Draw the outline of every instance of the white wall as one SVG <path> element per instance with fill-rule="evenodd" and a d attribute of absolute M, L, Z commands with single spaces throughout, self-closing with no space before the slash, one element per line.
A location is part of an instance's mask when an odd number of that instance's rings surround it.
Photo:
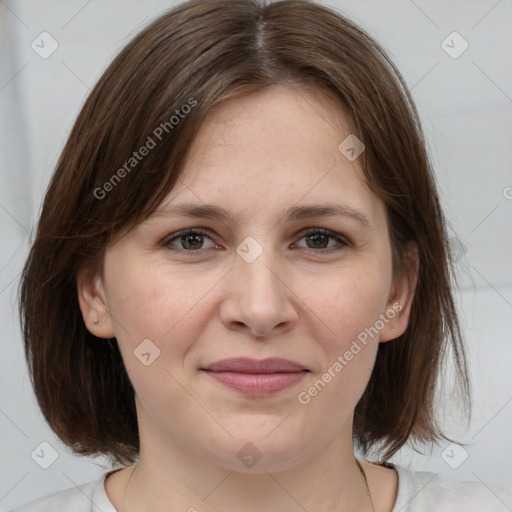
<path fill-rule="evenodd" d="M 473 419 L 469 431 L 463 432 L 452 422 L 449 432 L 468 444 L 468 459 L 455 470 L 440 455 L 446 444 L 430 456 L 420 456 L 406 449 L 395 460 L 401 464 L 448 475 L 458 479 L 480 480 L 512 487 L 512 335 L 512 136 L 512 1 L 422 0 L 325 2 L 342 10 L 376 37 L 390 53 L 412 89 L 422 117 L 436 167 L 443 203 L 454 234 L 468 249 L 458 263 L 463 287 L 458 299 L 471 358 L 475 403 Z M 93 1 L 77 0 L 5 0 L 0 3 L 0 321 L 2 325 L 0 389 L 0 508 L 7 510 L 42 495 L 92 480 L 106 469 L 86 459 L 76 457 L 56 439 L 43 420 L 35 402 L 23 356 L 15 296 L 19 273 L 27 250 L 28 234 L 34 225 L 47 183 L 71 126 L 89 90 L 118 49 L 128 40 L 132 33 L 175 2 L 151 0 L 143 2 L 132 0 Z M 43 440 L 53 445 L 59 458 L 45 471 L 32 460 L 31 453 Z M 58 50 L 45 60 L 31 48 L 31 42 L 45 30 L 58 42 Z M 441 42 L 455 30 L 470 44 L 464 53 L 454 60 L 442 49 Z M 454 52 L 461 44 L 454 40 Z"/>

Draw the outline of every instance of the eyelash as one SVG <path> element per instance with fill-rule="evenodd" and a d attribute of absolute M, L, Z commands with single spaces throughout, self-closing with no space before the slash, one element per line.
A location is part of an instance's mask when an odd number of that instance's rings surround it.
<path fill-rule="evenodd" d="M 192 228 L 190 229 L 184 230 L 172 235 L 164 240 L 163 245 L 173 252 L 177 252 L 186 253 L 191 255 L 195 255 L 203 251 L 203 249 L 191 250 L 176 248 L 171 248 L 171 243 L 176 240 L 190 235 L 194 235 L 202 237 L 207 237 L 211 239 L 211 233 L 207 230 L 199 228 Z M 301 239 L 309 236 L 320 235 L 324 235 L 336 240 L 343 247 L 333 247 L 326 249 L 321 249 L 304 248 L 308 251 L 311 251 L 317 253 L 329 254 L 333 252 L 337 252 L 350 245 L 344 238 L 333 232 L 322 228 L 313 228 L 302 234 Z"/>

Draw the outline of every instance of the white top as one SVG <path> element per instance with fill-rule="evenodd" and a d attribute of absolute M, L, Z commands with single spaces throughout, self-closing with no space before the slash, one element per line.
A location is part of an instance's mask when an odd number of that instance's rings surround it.
<path fill-rule="evenodd" d="M 398 486 L 397 499 L 391 512 L 510 512 L 512 508 L 512 489 L 486 484 L 479 481 L 471 482 L 462 482 L 436 473 L 423 471 L 414 471 L 404 467 L 388 463 L 398 472 Z M 117 512 L 106 494 L 104 484 L 105 478 L 114 471 L 109 471 L 101 476 L 97 481 L 88 483 L 43 497 L 11 511 L 12 512 Z"/>

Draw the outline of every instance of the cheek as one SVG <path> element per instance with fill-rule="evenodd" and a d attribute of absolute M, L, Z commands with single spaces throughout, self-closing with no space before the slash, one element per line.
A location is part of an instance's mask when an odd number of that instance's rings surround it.
<path fill-rule="evenodd" d="M 383 277 L 385 273 L 375 266 L 360 270 L 352 269 L 346 272 L 342 271 L 329 277 L 323 285 L 317 281 L 316 285 L 311 288 L 304 302 L 315 312 L 319 323 L 324 324 L 325 344 L 332 350 L 338 350 L 350 345 L 351 340 L 355 339 L 362 333 L 374 326 L 385 306 L 389 289 L 389 280 Z M 378 336 L 374 336 L 374 342 L 378 341 Z M 371 335 L 368 341 L 372 341 Z"/>
<path fill-rule="evenodd" d="M 323 286 L 321 281 L 316 283 L 315 294 L 311 290 L 304 300 L 310 310 L 307 316 L 311 322 L 308 328 L 312 339 L 315 339 L 322 353 L 322 365 L 315 369 L 315 374 L 307 385 L 300 389 L 306 393 L 303 402 L 315 402 L 314 407 L 327 407 L 329 403 L 335 402 L 341 405 L 340 412 L 354 406 L 363 392 L 370 377 L 379 343 L 379 318 L 386 303 L 389 282 L 380 275 L 376 266 L 372 271 L 369 266 L 366 271 L 339 272 L 338 277 L 331 277 Z"/>
<path fill-rule="evenodd" d="M 113 291 L 109 297 L 109 307 L 121 338 L 126 338 L 127 332 L 133 340 L 152 336 L 159 340 L 165 339 L 167 334 L 180 328 L 180 323 L 190 315 L 197 315 L 196 310 L 200 309 L 202 300 L 214 283 L 214 279 L 204 275 L 199 279 L 188 272 L 184 272 L 163 263 L 159 257 L 130 261 L 117 261 L 115 265 L 111 264 L 109 287 Z"/>
<path fill-rule="evenodd" d="M 188 352 L 206 329 L 211 318 L 205 311 L 212 289 L 219 278 L 209 274 L 194 277 L 190 272 L 173 271 L 158 262 L 152 264 L 148 261 L 128 264 L 119 260 L 110 269 L 110 284 L 109 304 L 115 332 L 126 369 L 139 396 L 146 402 L 162 399 L 163 395 L 174 396 L 184 392 L 178 383 L 184 380 L 184 363 Z"/>
<path fill-rule="evenodd" d="M 322 350 L 322 364 L 313 372 L 308 380 L 298 390 L 296 400 L 305 413 L 313 415 L 323 415 L 328 414 L 332 429 L 347 421 L 368 384 L 373 368 L 379 344 L 378 335 L 372 338 L 369 333 L 375 315 L 370 315 L 366 309 L 358 309 L 351 306 L 344 309 L 338 309 L 339 317 L 332 319 L 333 329 L 337 335 L 330 334 L 327 338 L 315 338 Z"/>
<path fill-rule="evenodd" d="M 212 285 L 204 280 L 187 279 L 176 273 L 166 276 L 147 265 L 130 268 L 120 266 L 114 278 L 121 284 L 112 295 L 114 329 L 125 367 L 136 393 L 137 398 L 144 409 L 158 415 L 161 408 L 162 419 L 166 419 L 170 411 L 193 409 L 193 402 L 183 388 L 187 383 L 183 362 L 187 352 L 205 327 L 201 315 L 201 299 Z"/>

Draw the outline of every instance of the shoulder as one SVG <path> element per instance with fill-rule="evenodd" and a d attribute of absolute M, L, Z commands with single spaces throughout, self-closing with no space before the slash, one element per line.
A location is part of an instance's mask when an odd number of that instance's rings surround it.
<path fill-rule="evenodd" d="M 512 489 L 507 488 L 477 481 L 460 481 L 437 473 L 424 471 L 414 471 L 403 466 L 393 465 L 399 475 L 397 499 L 392 512 L 430 512 L 435 509 L 444 512 L 496 512 L 506 512 L 512 510 Z"/>
<path fill-rule="evenodd" d="M 70 511 L 77 512 L 116 512 L 114 508 L 108 499 L 104 490 L 104 482 L 107 472 L 97 480 L 74 487 L 39 498 L 13 510 L 10 512 L 66 512 Z"/>

